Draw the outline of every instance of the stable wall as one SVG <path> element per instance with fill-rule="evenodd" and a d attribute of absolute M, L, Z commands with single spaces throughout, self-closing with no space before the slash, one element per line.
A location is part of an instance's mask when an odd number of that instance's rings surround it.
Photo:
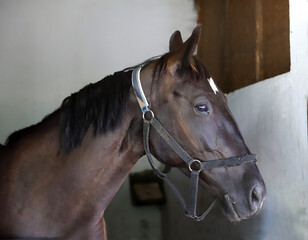
<path fill-rule="evenodd" d="M 308 70 L 307 66 L 308 60 L 308 2 L 303 0 L 290 0 L 290 22 L 291 68 L 290 72 L 245 88 L 228 95 L 229 104 L 238 122 L 246 140 L 252 151 L 258 154 L 259 161 L 259 167 L 264 177 L 267 187 L 268 196 L 258 223 L 260 231 L 256 236 L 248 239 L 274 240 L 279 239 L 290 240 L 301 240 L 308 239 L 308 150 L 307 127 Z"/>

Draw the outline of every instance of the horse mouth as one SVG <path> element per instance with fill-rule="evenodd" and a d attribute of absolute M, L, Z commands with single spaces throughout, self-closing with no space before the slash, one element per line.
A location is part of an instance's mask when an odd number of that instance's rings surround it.
<path fill-rule="evenodd" d="M 240 216 L 236 208 L 236 201 L 228 194 L 224 194 L 223 199 L 223 213 L 225 214 L 229 221 L 233 222 L 237 222 L 242 220 L 244 218 L 240 217 Z"/>

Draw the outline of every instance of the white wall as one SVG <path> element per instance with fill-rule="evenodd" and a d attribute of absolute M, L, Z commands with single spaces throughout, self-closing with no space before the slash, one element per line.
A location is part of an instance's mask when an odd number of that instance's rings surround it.
<path fill-rule="evenodd" d="M 168 43 L 170 36 L 175 30 L 180 29 L 185 37 L 189 36 L 196 22 L 196 14 L 192 0 L 152 0 L 148 1 L 136 0 L 30 0 L 25 1 L 13 0 L 0 0 L 0 144 L 4 142 L 10 132 L 40 121 L 47 114 L 57 108 L 65 97 L 89 83 L 98 81 L 105 76 L 123 68 L 135 65 L 150 57 L 165 53 L 168 49 Z"/>
<path fill-rule="evenodd" d="M 268 196 L 259 222 L 261 230 L 258 234 L 259 238 L 253 239 L 272 240 L 280 239 L 289 240 L 308 240 L 308 159 L 307 116 L 308 76 L 308 1 L 300 0 L 290 0 L 290 24 L 291 68 L 290 72 L 245 88 L 228 95 L 229 104 L 239 124 L 247 143 L 253 152 L 257 153 L 260 160 L 259 165 L 267 186 Z"/>

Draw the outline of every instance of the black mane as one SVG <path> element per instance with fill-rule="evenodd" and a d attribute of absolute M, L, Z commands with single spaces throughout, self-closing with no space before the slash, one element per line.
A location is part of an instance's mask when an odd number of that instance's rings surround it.
<path fill-rule="evenodd" d="M 78 92 L 73 94 L 64 100 L 61 107 L 61 117 L 60 142 L 61 150 L 67 152 L 81 145 L 83 139 L 91 124 L 93 127 L 93 134 L 102 133 L 104 134 L 115 129 L 118 126 L 122 119 L 122 115 L 127 106 L 129 91 L 131 84 L 130 79 L 131 75 L 131 71 L 122 71 L 106 77 L 97 83 L 87 85 Z"/>

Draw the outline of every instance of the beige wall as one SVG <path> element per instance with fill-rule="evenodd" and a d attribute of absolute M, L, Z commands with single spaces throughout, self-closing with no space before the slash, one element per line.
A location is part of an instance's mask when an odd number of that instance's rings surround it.
<path fill-rule="evenodd" d="M 253 152 L 257 153 L 260 160 L 259 165 L 267 186 L 268 196 L 258 224 L 263 235 L 255 239 L 270 240 L 282 239 L 287 240 L 301 240 L 308 239 L 308 149 L 307 128 L 308 66 L 308 1 L 290 0 L 290 29 L 291 61 L 291 72 L 278 76 L 229 94 L 228 99 L 231 109 L 238 121 L 247 143 Z"/>

